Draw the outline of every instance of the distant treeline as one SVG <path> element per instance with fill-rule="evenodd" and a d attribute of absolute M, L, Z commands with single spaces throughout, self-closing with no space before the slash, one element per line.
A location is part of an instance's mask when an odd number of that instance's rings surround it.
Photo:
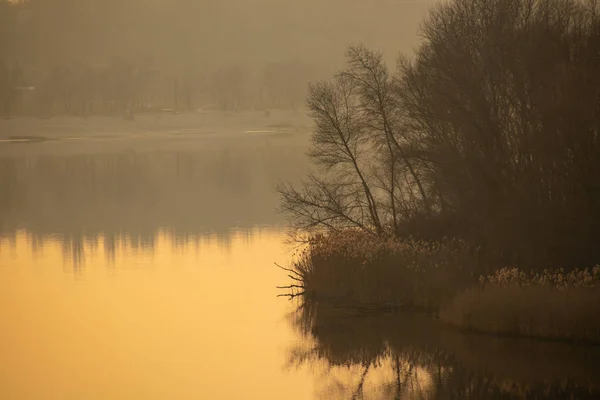
<path fill-rule="evenodd" d="M 84 116 L 99 114 L 104 115 L 127 114 L 138 112 L 152 112 L 168 110 L 191 111 L 199 108 L 223 111 L 235 111 L 253 109 L 294 109 L 303 105 L 306 95 L 308 82 L 316 74 L 310 66 L 293 62 L 267 64 L 261 71 L 238 65 L 225 66 L 207 73 L 198 71 L 177 75 L 162 70 L 150 56 L 141 60 L 129 60 L 117 57 L 104 64 L 78 63 L 62 64 L 40 68 L 30 68 L 0 60 L 0 116 L 26 115 L 47 116 L 61 114 Z"/>
<path fill-rule="evenodd" d="M 233 33 L 237 29 L 236 20 L 227 20 L 232 27 L 224 33 L 219 21 L 232 13 L 213 1 L 141 2 L 136 0 L 120 1 L 29 0 L 25 1 L 0 0 L 0 116 L 23 115 L 48 116 L 58 114 L 86 115 L 95 114 L 129 114 L 133 112 L 165 109 L 182 110 L 206 108 L 230 111 L 243 109 L 296 108 L 305 102 L 307 82 L 317 78 L 317 67 L 297 60 L 294 56 L 277 53 L 275 58 L 256 57 L 252 60 L 240 53 L 255 45 L 239 43 Z M 227 52 L 228 43 L 243 46 Z M 262 48 L 265 43 L 255 43 Z"/>

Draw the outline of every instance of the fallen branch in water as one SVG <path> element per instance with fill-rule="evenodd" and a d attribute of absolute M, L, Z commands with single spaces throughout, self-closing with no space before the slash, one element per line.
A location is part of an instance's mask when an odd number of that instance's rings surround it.
<path fill-rule="evenodd" d="M 304 286 L 300 285 L 290 285 L 286 286 L 277 286 L 277 289 L 294 289 L 296 288 L 305 290 Z"/>
<path fill-rule="evenodd" d="M 286 268 L 280 265 L 275 262 L 274 264 L 279 268 L 285 271 L 290 272 L 296 275 L 301 279 L 302 277 L 302 275 L 298 272 L 292 269 L 288 268 Z M 294 278 L 297 279 L 299 278 Z"/>
<path fill-rule="evenodd" d="M 298 284 L 293 284 L 286 286 L 277 286 L 276 289 L 286 289 L 291 291 L 288 293 L 280 294 L 276 297 L 287 297 L 291 300 L 299 296 L 304 295 L 305 291 L 304 285 Z M 303 277 L 299 272 L 289 268 L 286 268 L 276 263 L 274 263 L 277 267 L 285 271 L 289 272 L 288 277 L 294 281 L 301 283 L 305 283 Z M 300 289 L 300 292 L 294 293 L 295 289 Z"/>
<path fill-rule="evenodd" d="M 303 291 L 295 294 L 293 293 L 281 294 L 276 297 L 288 297 L 290 301 L 291 300 L 297 297 L 302 296 L 303 296 L 305 292 Z"/>

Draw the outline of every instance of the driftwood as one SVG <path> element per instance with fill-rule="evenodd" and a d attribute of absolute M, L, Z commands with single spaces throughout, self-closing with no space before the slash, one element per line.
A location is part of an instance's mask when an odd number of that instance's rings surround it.
<path fill-rule="evenodd" d="M 290 272 L 298 276 L 298 277 L 293 279 L 302 279 L 302 275 L 299 272 L 289 268 L 286 268 L 282 266 L 277 263 L 274 263 L 277 267 L 285 271 Z"/>
<path fill-rule="evenodd" d="M 286 286 L 277 286 L 277 289 L 304 289 L 304 286 L 300 285 L 290 285 Z"/>
<path fill-rule="evenodd" d="M 286 297 L 291 300 L 297 297 L 303 296 L 305 293 L 305 288 L 303 285 L 295 284 L 285 286 L 277 286 L 276 289 L 286 289 L 291 291 L 287 293 L 280 294 L 276 297 Z M 303 281 L 303 277 L 299 272 L 289 268 L 286 268 L 276 263 L 275 264 L 277 267 L 287 272 L 291 272 L 287 276 L 294 281 L 302 283 Z M 294 290 L 299 289 L 300 291 L 295 293 Z"/>
<path fill-rule="evenodd" d="M 276 296 L 279 297 L 286 297 L 290 299 L 291 300 L 297 297 L 303 296 L 305 293 L 303 290 L 302 292 L 296 293 L 290 293 L 280 294 Z"/>

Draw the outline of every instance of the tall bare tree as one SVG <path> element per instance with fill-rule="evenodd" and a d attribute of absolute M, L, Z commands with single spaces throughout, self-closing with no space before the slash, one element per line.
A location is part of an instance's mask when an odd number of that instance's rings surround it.
<path fill-rule="evenodd" d="M 348 68 L 340 74 L 353 81 L 357 86 L 362 112 L 369 130 L 369 136 L 378 150 L 378 154 L 384 154 L 388 157 L 386 170 L 389 176 L 389 184 L 384 186 L 389 195 L 389 200 L 394 226 L 398 227 L 399 217 L 396 208 L 398 201 L 395 191 L 399 190 L 397 176 L 400 162 L 408 169 L 408 173 L 419 193 L 423 204 L 428 205 L 426 190 L 421 178 L 406 150 L 412 139 L 405 129 L 403 111 L 396 88 L 396 80 L 391 76 L 385 63 L 381 52 L 370 50 L 363 46 L 349 46 L 347 52 Z"/>
<path fill-rule="evenodd" d="M 332 83 L 321 82 L 311 85 L 309 89 L 308 105 L 316 124 L 316 129 L 312 139 L 312 148 L 310 155 L 325 177 L 311 175 L 301 191 L 287 185 L 280 186 L 279 190 L 283 199 L 282 210 L 288 212 L 292 218 L 296 227 L 307 229 L 357 227 L 379 235 L 384 231 L 368 168 L 368 158 L 369 151 L 366 133 L 366 121 L 360 110 L 355 82 L 340 75 Z"/>
<path fill-rule="evenodd" d="M 380 235 L 387 234 L 399 234 L 401 222 L 420 212 L 430 209 L 426 185 L 420 174 L 420 167 L 416 165 L 410 155 L 413 139 L 406 129 L 405 117 L 396 86 L 398 79 L 391 75 L 380 52 L 372 51 L 361 45 L 348 46 L 346 54 L 347 65 L 330 83 L 322 82 L 310 86 L 308 105 L 316 124 L 310 155 L 315 164 L 320 167 L 321 176 L 312 175 L 301 190 L 282 185 L 279 189 L 283 199 L 283 210 L 290 214 L 294 227 L 337 229 L 352 226 Z"/>

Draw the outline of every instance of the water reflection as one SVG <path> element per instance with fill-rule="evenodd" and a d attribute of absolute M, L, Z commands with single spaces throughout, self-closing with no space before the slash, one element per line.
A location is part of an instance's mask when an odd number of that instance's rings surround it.
<path fill-rule="evenodd" d="M 4 240 L 0 245 L 0 354 L 0 399 L 238 399 L 248 398 L 309 400 L 313 392 L 310 375 L 306 373 L 286 373 L 282 369 L 285 351 L 297 338 L 282 316 L 289 312 L 287 301 L 278 301 L 276 287 L 283 275 L 271 263 L 289 256 L 281 245 L 282 232 L 257 228 L 246 232 L 230 233 L 226 247 L 216 235 L 201 236 L 198 241 L 179 243 L 167 233 L 157 235 L 152 248 L 133 247 L 128 239 L 119 238 L 111 261 L 107 259 L 103 239 L 84 243 L 85 269 L 74 272 L 70 267 L 63 269 L 63 245 L 59 237 L 48 237 L 39 246 L 37 256 L 31 252 L 31 234 L 19 231 L 13 244 Z"/>
<path fill-rule="evenodd" d="M 83 277 L 86 265 L 101 265 L 112 270 L 118 264 L 123 268 L 150 268 L 156 256 L 165 253 L 198 255 L 206 251 L 217 251 L 223 254 L 231 254 L 235 243 L 251 244 L 263 237 L 283 237 L 284 233 L 278 227 L 266 227 L 247 229 L 232 229 L 224 233 L 174 236 L 167 230 L 159 230 L 153 237 L 143 239 L 126 235 L 65 236 L 57 234 L 47 235 L 37 235 L 22 229 L 7 237 L 0 237 L 0 262 L 4 256 L 11 254 L 13 259 L 21 260 L 31 256 L 31 262 L 38 263 L 49 258 L 53 261 L 61 260 L 64 272 L 70 273 L 79 278 Z M 8 263 L 8 259 L 4 258 L 4 262 Z M 128 260 L 125 264 L 124 259 Z"/>
<path fill-rule="evenodd" d="M 284 218 L 274 212 L 278 200 L 272 188 L 280 179 L 299 180 L 305 172 L 304 142 L 291 138 L 232 139 L 228 141 L 188 142 L 177 148 L 163 140 L 164 149 L 141 139 L 138 144 L 146 148 L 101 151 L 100 147 L 64 150 L 58 142 L 52 151 L 30 146 L 0 158 L 0 320 L 4 324 L 0 332 L 0 398 L 63 399 L 101 398 L 114 399 L 151 398 L 161 399 L 214 398 L 308 399 L 515 398 L 600 398 L 597 378 L 600 367 L 598 349 L 470 336 L 443 329 L 434 321 L 404 316 L 375 315 L 359 316 L 345 310 L 307 302 L 285 319 L 295 305 L 279 298 L 276 286 L 285 283 L 286 276 L 272 262 L 287 263 L 291 250 L 282 245 Z"/>
<path fill-rule="evenodd" d="M 289 311 L 289 305 L 276 299 L 282 275 L 272 261 L 282 262 L 290 256 L 282 245 L 284 218 L 273 211 L 278 201 L 272 187 L 281 179 L 299 179 L 306 165 L 303 141 L 296 137 L 263 137 L 173 141 L 165 139 L 157 140 L 120 141 L 101 144 L 69 146 L 59 141 L 14 148 L 0 155 L 0 322 L 0 399 L 123 399 L 254 398 L 279 399 L 289 392 L 288 399 L 310 399 L 312 388 L 309 374 L 286 374 L 281 370 L 284 351 L 296 338 L 282 317 Z"/>
<path fill-rule="evenodd" d="M 312 302 L 304 302 L 290 317 L 292 325 L 306 339 L 289 351 L 287 367 L 294 368 L 309 365 L 318 372 L 318 398 L 332 399 L 455 399 L 570 398 L 585 399 L 600 398 L 600 383 L 597 379 L 600 374 L 600 347 L 571 346 L 558 343 L 524 340 L 491 338 L 487 336 L 462 334 L 445 328 L 436 321 L 420 317 L 403 315 L 358 315 L 346 310 Z"/>
<path fill-rule="evenodd" d="M 88 252 L 100 244 L 108 258 L 115 258 L 114 253 L 124 240 L 133 248 L 152 249 L 159 235 L 171 236 L 176 247 L 195 241 L 201 236 L 216 235 L 225 247 L 230 243 L 231 232 L 248 231 L 258 227 L 283 227 L 284 217 L 275 213 L 277 198 L 273 188 L 280 180 L 296 180 L 303 175 L 306 165 L 303 142 L 298 138 L 274 138 L 235 141 L 207 141 L 201 146 L 164 150 L 157 148 L 140 152 L 133 149 L 103 153 L 98 151 L 85 153 L 57 154 L 50 153 L 13 155 L 0 158 L 0 238 L 14 243 L 19 231 L 28 231 L 33 253 L 50 236 L 61 241 L 65 260 L 76 269 L 84 267 Z"/>

